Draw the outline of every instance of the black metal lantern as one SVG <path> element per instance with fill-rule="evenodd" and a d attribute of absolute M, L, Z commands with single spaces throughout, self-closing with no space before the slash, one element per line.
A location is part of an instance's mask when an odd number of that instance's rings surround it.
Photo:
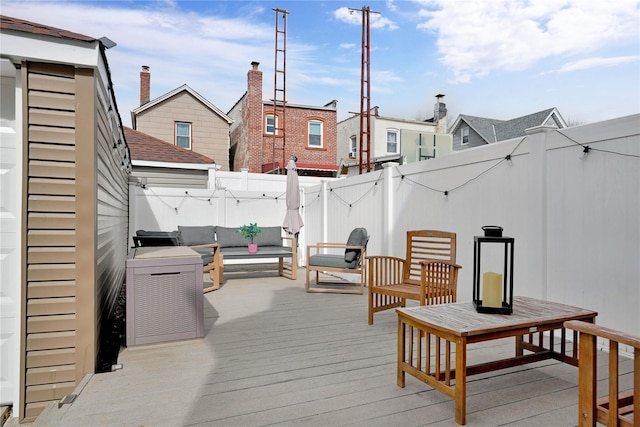
<path fill-rule="evenodd" d="M 502 236 L 503 228 L 498 226 L 483 226 L 484 236 L 474 236 L 473 304 L 479 313 L 512 314 L 513 308 L 513 276 L 514 254 L 514 238 Z"/>

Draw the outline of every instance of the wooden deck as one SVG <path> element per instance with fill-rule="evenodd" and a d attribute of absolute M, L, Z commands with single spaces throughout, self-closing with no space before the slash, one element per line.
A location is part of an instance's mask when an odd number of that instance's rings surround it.
<path fill-rule="evenodd" d="M 251 426 L 284 425 L 327 426 L 418 426 L 427 425 L 454 426 L 454 401 L 413 378 L 408 376 L 405 389 L 396 386 L 396 343 L 397 317 L 394 309 L 378 314 L 374 326 L 367 325 L 367 295 L 311 294 L 305 292 L 303 278 L 293 281 L 278 276 L 277 271 L 240 274 L 230 268 L 225 274 L 227 281 L 219 290 L 205 295 L 205 339 L 126 348 L 120 354 L 121 371 L 90 376 L 78 387 L 79 395 L 73 404 L 47 409 L 32 426 Z M 577 425 L 578 369 L 556 361 L 546 361 L 470 377 L 467 390 L 467 426 L 573 426 Z M 488 360 L 498 354 L 513 354 L 513 340 L 502 340 L 469 347 L 468 358 L 470 363 Z M 622 363 L 624 373 L 631 371 L 631 361 Z M 600 369 L 601 384 L 607 369 Z"/>

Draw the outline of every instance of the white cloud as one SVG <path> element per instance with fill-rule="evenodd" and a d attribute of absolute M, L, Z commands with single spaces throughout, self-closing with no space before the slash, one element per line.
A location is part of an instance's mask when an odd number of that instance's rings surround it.
<path fill-rule="evenodd" d="M 640 56 L 623 56 L 621 57 L 617 57 L 603 58 L 599 57 L 582 59 L 577 61 L 569 62 L 563 65 L 558 71 L 561 72 L 569 72 L 583 70 L 600 67 L 609 67 L 629 63 L 640 63 Z"/>
<path fill-rule="evenodd" d="M 338 46 L 342 49 L 354 49 L 356 46 L 356 44 L 354 43 L 342 43 Z"/>
<path fill-rule="evenodd" d="M 334 17 L 339 21 L 354 25 L 362 25 L 362 12 L 359 10 L 355 10 L 352 8 L 342 7 L 334 11 Z M 378 11 L 370 11 L 369 17 L 370 27 L 373 29 L 380 29 L 395 30 L 399 28 L 393 21 L 383 16 Z"/>
<path fill-rule="evenodd" d="M 607 2 L 576 0 L 538 0 L 534 1 L 488 0 L 480 2 L 436 0 L 425 0 L 417 2 L 421 7 L 420 15 L 424 21 L 418 25 L 419 29 L 437 34 L 437 45 L 441 61 L 453 70 L 455 82 L 468 82 L 475 77 L 481 77 L 495 70 L 523 70 L 548 57 L 589 53 L 611 43 L 637 42 L 639 35 L 638 21 L 639 5 L 638 0 L 619 0 Z"/>

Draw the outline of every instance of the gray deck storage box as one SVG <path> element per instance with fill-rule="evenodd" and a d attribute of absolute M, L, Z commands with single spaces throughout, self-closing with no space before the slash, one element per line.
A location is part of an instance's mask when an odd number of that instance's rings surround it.
<path fill-rule="evenodd" d="M 201 257 L 189 247 L 143 247 L 134 249 L 126 263 L 126 342 L 128 346 L 186 339 L 199 338 L 204 337 L 203 294 L 203 270 Z"/>

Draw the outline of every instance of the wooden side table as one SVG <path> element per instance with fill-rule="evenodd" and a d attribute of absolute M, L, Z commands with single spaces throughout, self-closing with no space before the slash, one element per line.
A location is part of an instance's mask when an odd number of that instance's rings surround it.
<path fill-rule="evenodd" d="M 398 316 L 398 339 L 397 384 L 404 388 L 406 372 L 455 400 L 455 421 L 463 426 L 466 421 L 466 377 L 472 375 L 552 358 L 577 366 L 578 362 L 578 334 L 574 331 L 571 352 L 567 351 L 567 339 L 563 323 L 569 320 L 581 320 L 594 323 L 598 312 L 557 303 L 524 297 L 515 297 L 512 315 L 477 313 L 472 302 L 468 302 L 396 309 Z M 515 336 L 516 343 L 514 357 L 467 367 L 467 344 L 498 339 Z M 554 330 L 560 330 L 559 350 L 555 342 Z M 549 332 L 546 344 L 543 332 Z"/>

